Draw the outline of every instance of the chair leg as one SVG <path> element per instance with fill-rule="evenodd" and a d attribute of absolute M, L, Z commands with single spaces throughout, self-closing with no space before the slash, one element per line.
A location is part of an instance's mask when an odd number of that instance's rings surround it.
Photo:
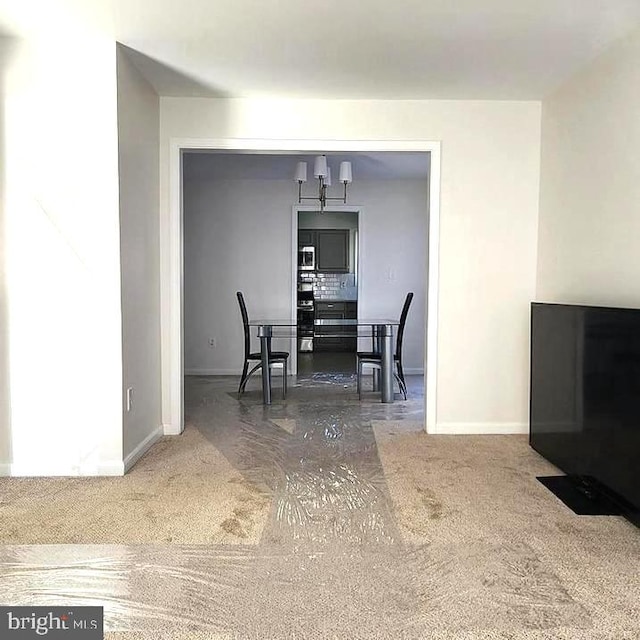
<path fill-rule="evenodd" d="M 362 362 L 359 358 L 357 364 L 357 391 L 359 399 L 361 400 L 361 396 L 362 396 L 361 392 L 362 380 L 361 382 L 362 372 Z"/>
<path fill-rule="evenodd" d="M 287 359 L 285 359 L 283 365 L 283 399 L 286 399 L 287 389 Z"/>
<path fill-rule="evenodd" d="M 401 359 L 396 362 L 398 374 L 398 378 L 401 385 L 401 390 L 406 401 L 407 397 L 407 389 L 406 382 L 404 376 Z"/>
<path fill-rule="evenodd" d="M 406 388 L 402 381 L 397 373 L 394 373 L 394 376 L 398 383 L 399 390 L 402 394 L 405 401 L 407 399 L 406 392 Z"/>
<path fill-rule="evenodd" d="M 238 389 L 238 393 L 239 395 L 242 391 L 243 387 L 243 382 L 244 384 L 247 376 L 248 364 L 249 364 L 248 360 L 245 360 L 243 369 Z"/>
<path fill-rule="evenodd" d="M 254 366 L 248 373 L 241 384 L 239 392 L 239 394 L 244 392 L 247 383 L 252 374 L 260 368 L 261 368 L 262 364 L 260 361 L 259 363 Z"/>

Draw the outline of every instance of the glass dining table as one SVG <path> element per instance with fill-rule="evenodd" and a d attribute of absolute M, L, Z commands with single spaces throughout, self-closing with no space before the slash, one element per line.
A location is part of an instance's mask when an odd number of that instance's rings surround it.
<path fill-rule="evenodd" d="M 314 326 L 317 330 L 314 334 L 314 340 L 330 337 L 374 337 L 374 343 L 381 354 L 381 365 L 380 380 L 381 402 L 391 404 L 394 400 L 393 384 L 394 374 L 394 363 L 393 342 L 394 330 L 399 324 L 399 320 L 358 318 L 360 319 L 315 319 Z M 297 323 L 293 319 L 254 319 L 249 321 L 249 326 L 257 328 L 257 334 L 261 347 L 263 404 L 271 405 L 271 373 L 270 364 L 271 342 L 272 338 L 296 338 Z M 335 327 L 335 334 L 330 330 Z"/>

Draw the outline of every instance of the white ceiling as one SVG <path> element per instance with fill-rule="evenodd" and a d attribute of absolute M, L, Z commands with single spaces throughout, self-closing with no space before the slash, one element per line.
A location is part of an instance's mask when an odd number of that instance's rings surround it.
<path fill-rule="evenodd" d="M 233 153 L 225 152 L 197 151 L 184 153 L 184 175 L 186 180 L 194 178 L 288 180 L 293 182 L 297 161 L 304 161 L 308 162 L 308 180 L 313 181 L 313 168 L 314 154 Z M 340 161 L 351 161 L 354 182 L 361 180 L 408 179 L 425 179 L 429 168 L 429 154 L 420 152 L 411 153 L 391 152 L 353 152 L 347 153 L 327 152 L 327 159 L 335 180 L 338 175 Z"/>
<path fill-rule="evenodd" d="M 134 51 L 133 59 L 161 95 L 353 99 L 540 99 L 613 42 L 640 25 L 640 0 L 321 0 L 134 0 L 115 0 L 115 37 Z"/>

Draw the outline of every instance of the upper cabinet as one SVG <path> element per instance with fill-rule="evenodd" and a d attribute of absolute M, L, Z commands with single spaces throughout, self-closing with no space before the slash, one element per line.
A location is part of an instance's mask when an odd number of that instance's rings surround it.
<path fill-rule="evenodd" d="M 315 231 L 316 237 L 316 269 L 320 272 L 349 272 L 349 229 L 341 229 L 329 230 L 319 229 Z"/>
<path fill-rule="evenodd" d="M 350 253 L 350 229 L 298 229 L 298 248 L 309 246 L 315 247 L 316 271 L 330 273 L 350 273 L 349 257 Z"/>
<path fill-rule="evenodd" d="M 298 234 L 298 247 L 315 246 L 316 242 L 316 231 L 312 229 L 299 229 Z"/>

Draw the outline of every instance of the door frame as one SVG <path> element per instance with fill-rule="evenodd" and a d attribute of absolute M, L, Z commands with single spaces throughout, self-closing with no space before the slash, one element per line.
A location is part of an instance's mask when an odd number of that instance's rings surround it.
<path fill-rule="evenodd" d="M 183 310 L 183 207 L 182 152 L 196 149 L 224 151 L 275 153 L 339 151 L 344 152 L 382 152 L 387 151 L 404 152 L 424 152 L 430 154 L 430 168 L 428 178 L 428 245 L 429 249 L 426 285 L 426 334 L 424 360 L 425 390 L 425 430 L 429 433 L 437 433 L 437 361 L 439 282 L 440 201 L 441 147 L 440 141 L 403 140 L 331 140 L 251 139 L 229 138 L 216 139 L 200 138 L 171 138 L 169 146 L 169 207 L 160 227 L 160 255 L 161 285 L 164 296 L 161 318 L 162 404 L 164 434 L 180 434 L 184 429 L 184 333 Z"/>

